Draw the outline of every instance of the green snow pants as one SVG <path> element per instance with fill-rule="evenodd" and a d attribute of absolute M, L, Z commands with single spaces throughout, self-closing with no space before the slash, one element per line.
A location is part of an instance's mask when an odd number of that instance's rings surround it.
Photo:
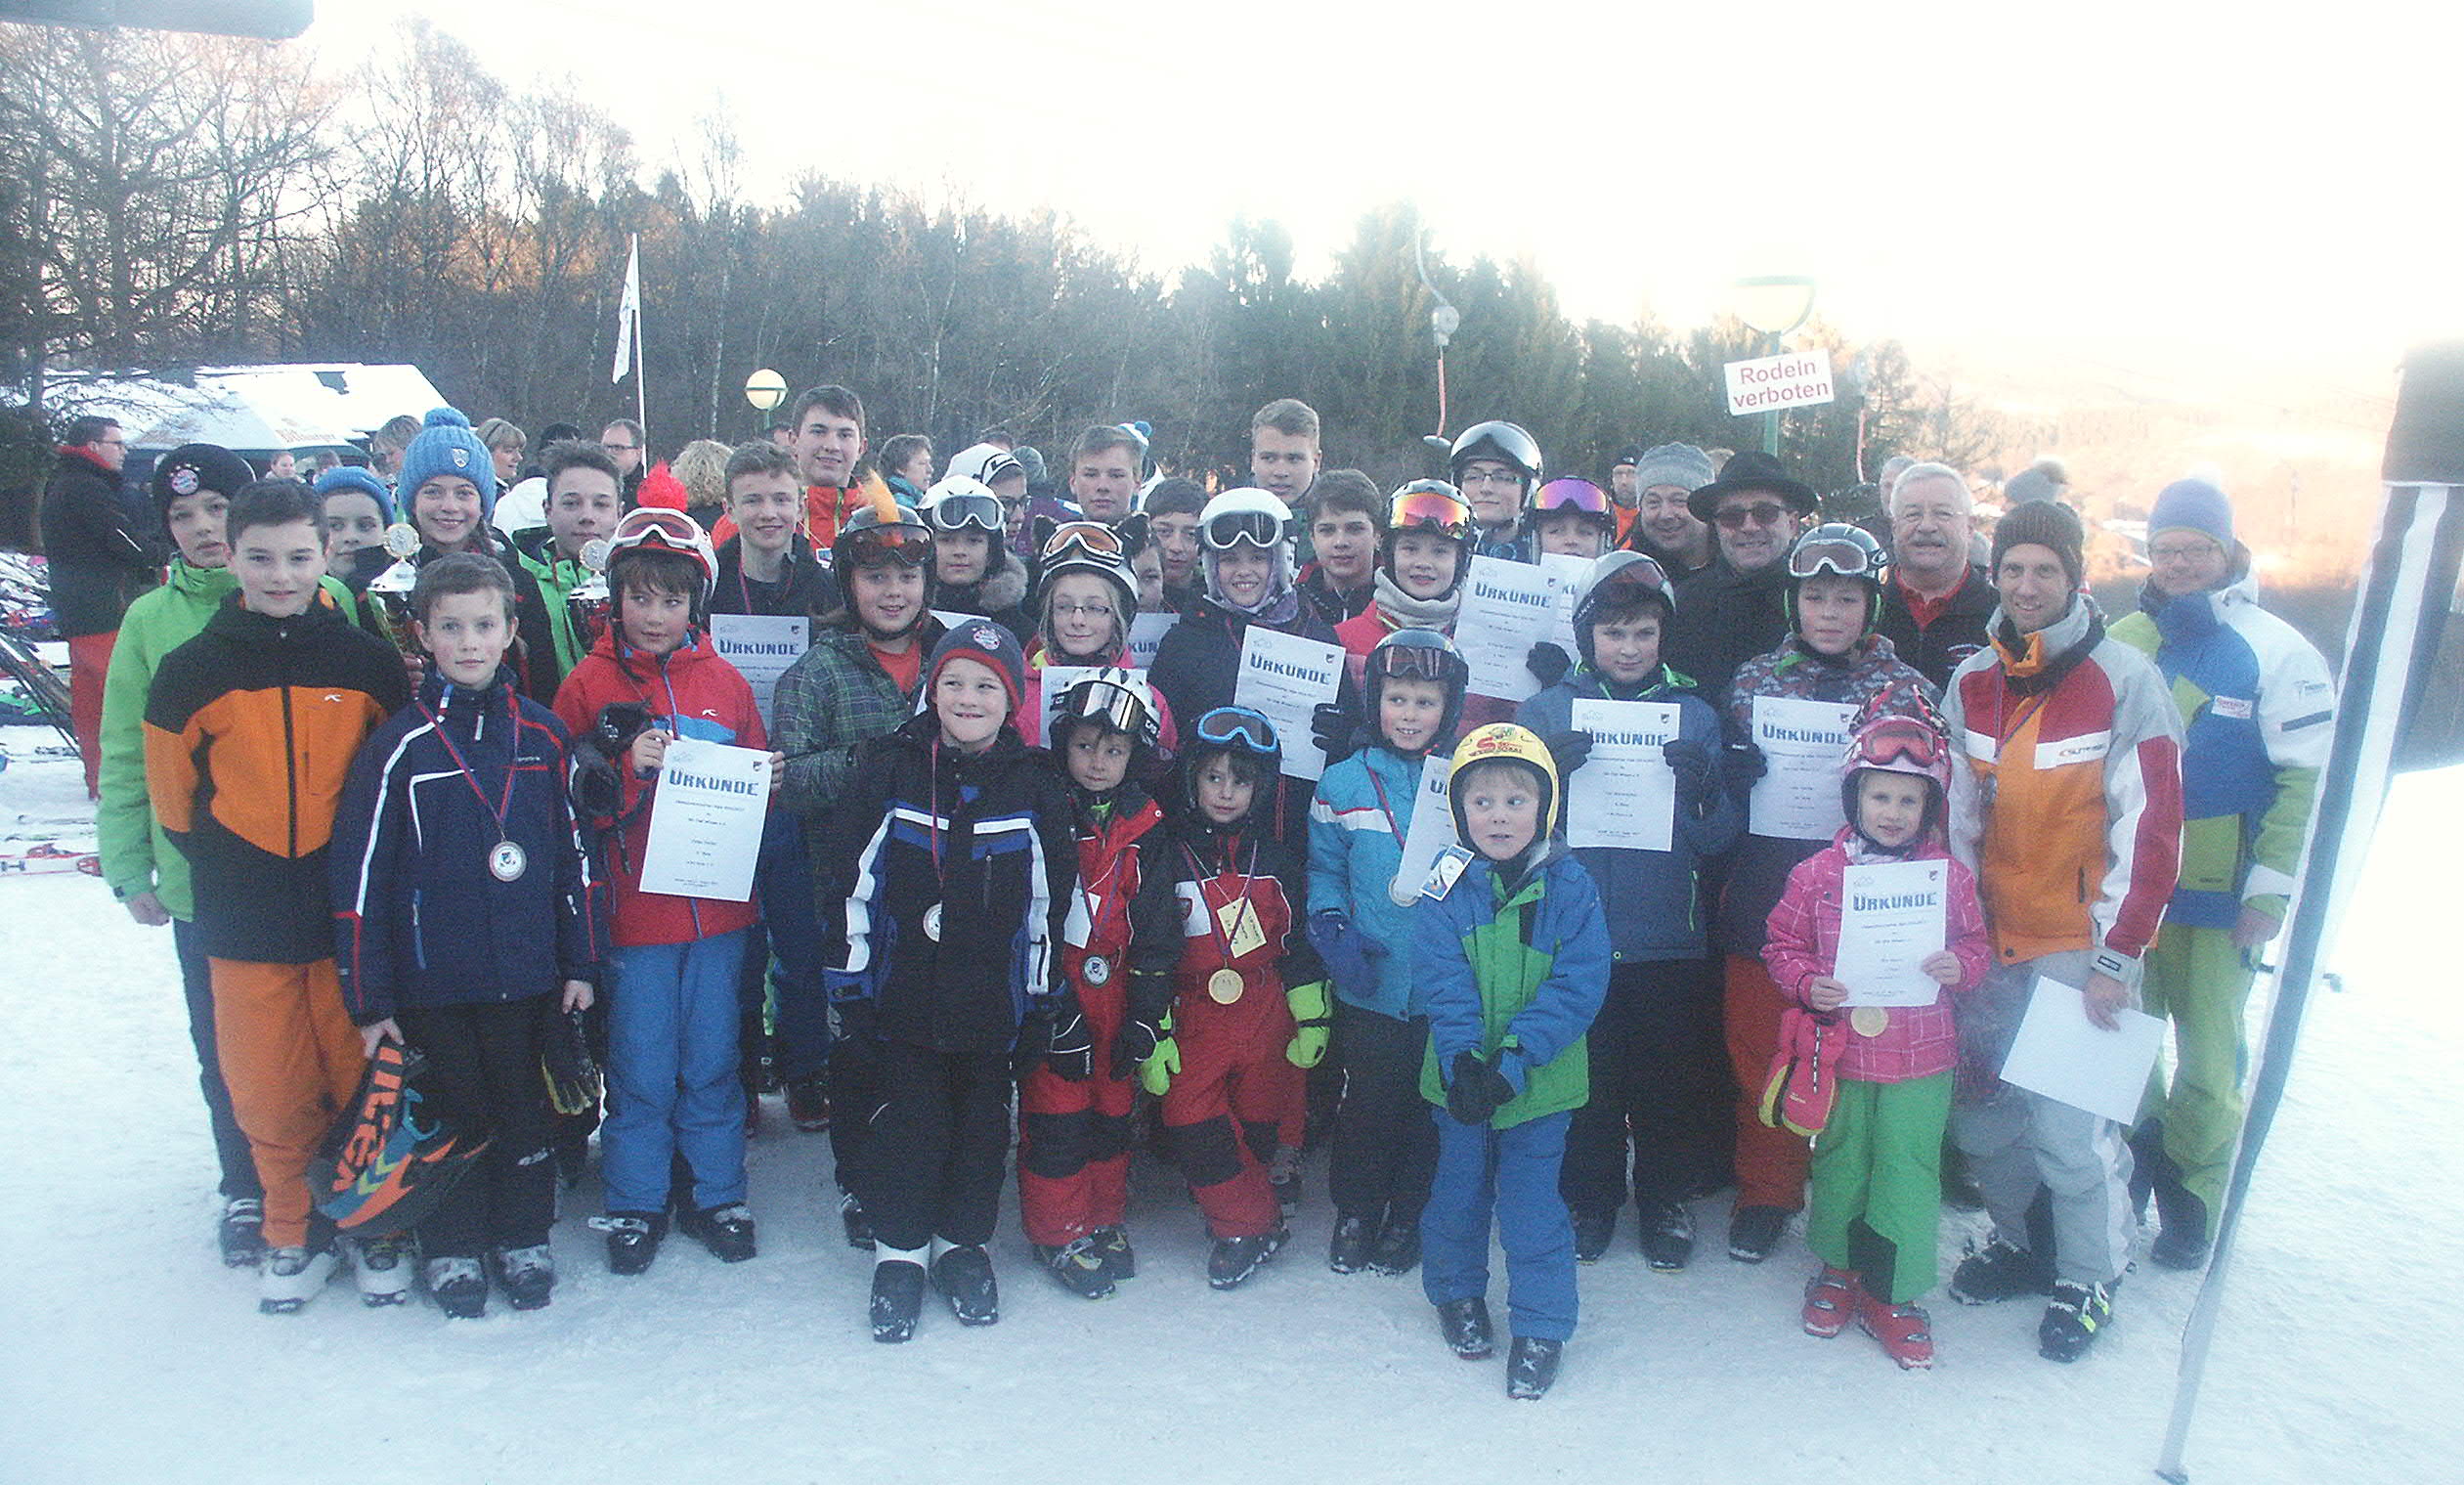
<path fill-rule="evenodd" d="M 1860 1273 L 1866 1291 L 1895 1304 L 1918 1299 L 1935 1284 L 1941 1151 L 1951 1103 L 1953 1072 L 1889 1083 L 1840 1079 L 1831 1118 L 1812 1144 L 1811 1194 L 1806 1233 L 1808 1246 L 1824 1264 Z"/>
<path fill-rule="evenodd" d="M 2162 1061 L 2152 1072 L 2140 1118 L 2161 1117 L 2164 1151 L 2179 1168 L 2183 1186 L 2205 1204 L 2211 1240 L 2244 1110 L 2241 1082 L 2246 1053 L 2242 1021 L 2255 975 L 2226 930 L 2167 924 L 2144 956 L 2141 1000 L 2147 1013 L 2173 1020 L 2175 1055 L 2170 1090 Z"/>

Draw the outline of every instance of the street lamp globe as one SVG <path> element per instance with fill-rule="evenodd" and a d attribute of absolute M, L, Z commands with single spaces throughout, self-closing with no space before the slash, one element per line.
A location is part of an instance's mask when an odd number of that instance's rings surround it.
<path fill-rule="evenodd" d="M 787 396 L 788 388 L 783 376 L 776 371 L 764 368 L 752 373 L 744 384 L 744 395 L 753 408 L 766 414 L 781 404 Z"/>

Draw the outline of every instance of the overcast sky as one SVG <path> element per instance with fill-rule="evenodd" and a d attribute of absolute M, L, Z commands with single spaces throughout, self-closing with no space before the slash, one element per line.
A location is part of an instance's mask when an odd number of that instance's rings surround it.
<path fill-rule="evenodd" d="M 2056 345 L 2225 369 L 2306 364 L 2365 381 L 2427 334 L 2464 332 L 2454 72 L 2464 26 L 2451 12 L 2368 2 L 2275 10 L 2155 0 L 1995 7 L 1918 0 L 1671 7 L 1611 17 L 1595 2 L 1405 6 L 1362 0 L 1239 7 L 1067 0 L 910 0 L 855 6 L 656 0 L 324 0 L 309 38 L 335 66 L 350 63 L 413 12 L 476 45 L 502 77 L 565 70 L 634 133 L 647 167 L 670 162 L 697 116 L 722 105 L 736 117 L 756 197 L 809 169 L 1017 210 L 1049 205 L 1160 272 L 1202 257 L 1235 212 L 1279 219 L 1317 272 L 1372 205 L 1411 198 L 1449 258 L 1531 255 L 1578 316 L 1699 323 L 1739 274 L 1806 273 L 1821 281 L 1820 312 L 1858 339 L 1895 335 L 1919 345 Z"/>

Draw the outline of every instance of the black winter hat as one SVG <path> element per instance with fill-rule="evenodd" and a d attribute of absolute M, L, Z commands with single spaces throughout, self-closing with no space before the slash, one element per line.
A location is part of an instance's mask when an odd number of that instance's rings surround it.
<path fill-rule="evenodd" d="M 238 455 L 219 445 L 193 442 L 174 449 L 157 460 L 148 485 L 156 508 L 167 521 L 171 502 L 206 490 L 232 499 L 257 478 L 251 465 Z"/>
<path fill-rule="evenodd" d="M 2075 590 L 2084 580 L 2084 532 L 2079 516 L 2067 505 L 2053 501 L 2033 501 L 2011 507 L 1997 523 L 1992 542 L 1992 561 L 1997 572 L 2006 554 L 2014 546 L 2029 545 L 2044 546 L 2055 552 Z"/>
<path fill-rule="evenodd" d="M 1819 503 L 1816 492 L 1809 486 L 1788 476 L 1782 463 L 1773 456 L 1752 449 L 1734 454 L 1723 466 L 1718 479 L 1690 493 L 1687 505 L 1696 518 L 1708 524 L 1713 521 L 1719 499 L 1734 492 L 1762 491 L 1777 495 L 1799 516 L 1815 514 Z"/>

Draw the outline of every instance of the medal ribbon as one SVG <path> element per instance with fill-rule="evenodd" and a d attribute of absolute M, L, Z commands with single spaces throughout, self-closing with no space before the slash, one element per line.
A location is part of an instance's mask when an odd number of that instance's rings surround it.
<path fill-rule="evenodd" d="M 1231 943 L 1238 937 L 1255 910 L 1249 892 L 1256 879 L 1254 873 L 1259 848 L 1257 841 L 1253 838 L 1247 868 L 1237 872 L 1241 879 L 1240 902 L 1242 911 L 1236 916 L 1231 937 L 1225 935 L 1217 909 L 1208 902 L 1206 916 L 1209 929 L 1223 954 L 1225 966 L 1231 967 L 1235 956 Z M 1206 902 L 1202 882 L 1233 872 L 1232 858 L 1234 847 L 1228 842 L 1225 854 L 1225 869 L 1221 872 L 1207 873 L 1185 842 L 1182 850 L 1193 872 L 1200 874 L 1200 900 Z"/>
<path fill-rule="evenodd" d="M 506 822 L 518 757 L 518 701 L 509 685 L 507 689 L 509 734 L 514 740 L 514 757 L 509 760 L 500 800 L 491 803 L 473 768 L 465 760 L 452 738 L 440 714 L 430 709 L 422 698 L 414 697 L 414 702 L 429 721 L 460 773 L 497 824 L 500 844 L 509 838 Z"/>
<path fill-rule="evenodd" d="M 1385 816 L 1390 832 L 1400 847 L 1406 844 L 1405 830 L 1399 825 L 1386 793 L 1374 767 L 1369 767 L 1367 771 L 1382 812 Z"/>

